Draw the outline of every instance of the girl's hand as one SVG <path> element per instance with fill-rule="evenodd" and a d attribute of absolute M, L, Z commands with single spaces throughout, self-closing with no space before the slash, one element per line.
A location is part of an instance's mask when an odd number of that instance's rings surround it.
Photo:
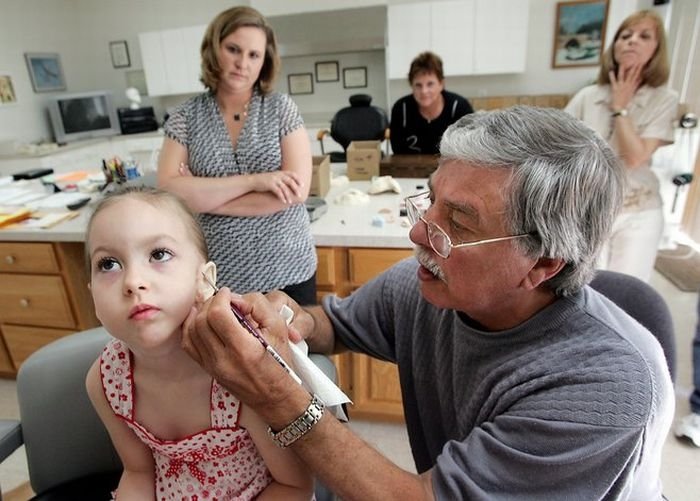
<path fill-rule="evenodd" d="M 611 89 L 611 108 L 613 112 L 621 109 L 626 109 L 642 82 L 642 75 L 643 65 L 634 65 L 626 67 L 620 67 L 616 76 L 614 70 L 609 73 Z"/>
<path fill-rule="evenodd" d="M 260 192 L 264 192 L 268 191 L 272 193 L 283 202 L 287 204 L 291 204 L 294 198 L 300 198 L 302 185 L 296 172 L 278 170 L 277 171 L 253 174 L 254 184 L 254 191 Z"/>

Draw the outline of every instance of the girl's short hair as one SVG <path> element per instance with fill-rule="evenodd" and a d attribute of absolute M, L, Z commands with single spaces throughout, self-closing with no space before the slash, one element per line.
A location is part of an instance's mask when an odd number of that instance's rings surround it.
<path fill-rule="evenodd" d="M 253 27 L 261 29 L 266 37 L 266 46 L 263 65 L 259 77 L 255 84 L 262 94 L 269 94 L 273 89 L 273 84 L 280 67 L 280 61 L 274 31 L 263 15 L 253 8 L 244 6 L 237 6 L 224 11 L 217 15 L 211 22 L 207 28 L 200 48 L 201 58 L 201 81 L 211 92 L 216 92 L 220 79 L 221 68 L 219 63 L 218 56 L 222 40 L 241 27 Z"/>
<path fill-rule="evenodd" d="M 420 74 L 426 73 L 430 74 L 431 73 L 436 75 L 439 81 L 444 81 L 443 63 L 440 57 L 436 54 L 432 52 L 427 51 L 421 53 L 413 59 L 409 70 L 408 77 L 409 84 L 412 85 L 414 78 Z"/>
<path fill-rule="evenodd" d="M 657 13 L 651 10 L 641 10 L 627 17 L 621 24 L 617 30 L 612 42 L 604 53 L 597 81 L 598 85 L 605 85 L 610 83 L 609 71 L 613 71 L 617 74 L 618 65 L 614 58 L 614 46 L 623 31 L 631 26 L 645 19 L 651 19 L 655 25 L 657 42 L 658 42 L 657 48 L 654 54 L 643 70 L 642 75 L 642 83 L 654 87 L 659 87 L 667 82 L 670 74 L 666 36 L 663 21 Z"/>

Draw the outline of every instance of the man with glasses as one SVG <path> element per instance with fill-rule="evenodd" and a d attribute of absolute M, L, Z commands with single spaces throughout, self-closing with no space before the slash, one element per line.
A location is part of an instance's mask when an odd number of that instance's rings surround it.
<path fill-rule="evenodd" d="M 516 107 L 468 115 L 449 127 L 440 141 L 441 164 L 429 181 L 429 192 L 406 199 L 416 258 L 402 261 L 346 298 L 326 297 L 321 306 L 302 309 L 281 293 L 241 298 L 224 290 L 186 323 L 184 344 L 190 353 L 246 404 L 261 415 L 277 444 L 292 447 L 313 472 L 343 499 L 662 499 L 659 477 L 660 452 L 673 416 L 673 391 L 663 352 L 653 336 L 609 301 L 588 286 L 598 250 L 606 238 L 622 201 L 623 173 L 608 145 L 593 131 L 560 110 Z M 290 337 L 304 337 L 314 352 L 329 353 L 348 349 L 398 364 L 407 429 L 418 475 L 401 470 L 323 410 L 323 405 L 289 377 L 236 322 L 229 310 L 230 300 L 241 306 L 284 353 L 287 332 L 278 312 L 284 303 L 295 312 Z"/>

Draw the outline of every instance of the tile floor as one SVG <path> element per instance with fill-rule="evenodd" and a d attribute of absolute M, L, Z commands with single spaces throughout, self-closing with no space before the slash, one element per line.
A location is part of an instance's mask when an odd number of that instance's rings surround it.
<path fill-rule="evenodd" d="M 677 337 L 678 371 L 676 386 L 677 403 L 676 420 L 688 413 L 688 398 L 691 387 L 691 344 L 696 321 L 695 317 L 697 293 L 681 292 L 672 284 L 656 272 L 652 280 L 652 285 L 665 297 L 673 314 Z M 679 441 L 671 433 L 667 440 L 663 455 L 662 476 L 664 484 L 664 493 L 670 501 L 692 501 L 700 498 L 700 449 Z M 353 420 L 350 425 L 358 434 L 397 464 L 409 471 L 415 471 L 409 449 L 405 427 L 401 425 Z M 19 492 L 28 479 L 25 462 L 24 449 L 19 449 L 6 461 L 0 465 L 0 486 L 5 494 L 4 501 L 26 501 L 26 495 Z M 18 418 L 14 381 L 0 379 L 0 418 Z M 14 497 L 7 495 L 9 491 L 18 488 Z"/>

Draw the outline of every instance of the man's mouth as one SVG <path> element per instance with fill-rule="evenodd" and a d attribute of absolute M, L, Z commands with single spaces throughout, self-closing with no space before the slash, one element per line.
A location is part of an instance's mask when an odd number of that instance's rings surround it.
<path fill-rule="evenodd" d="M 437 263 L 433 260 L 430 252 L 425 248 L 420 246 L 416 246 L 414 252 L 416 258 L 420 265 L 427 270 L 436 278 L 444 282 L 446 282 L 445 276 L 440 268 Z"/>

